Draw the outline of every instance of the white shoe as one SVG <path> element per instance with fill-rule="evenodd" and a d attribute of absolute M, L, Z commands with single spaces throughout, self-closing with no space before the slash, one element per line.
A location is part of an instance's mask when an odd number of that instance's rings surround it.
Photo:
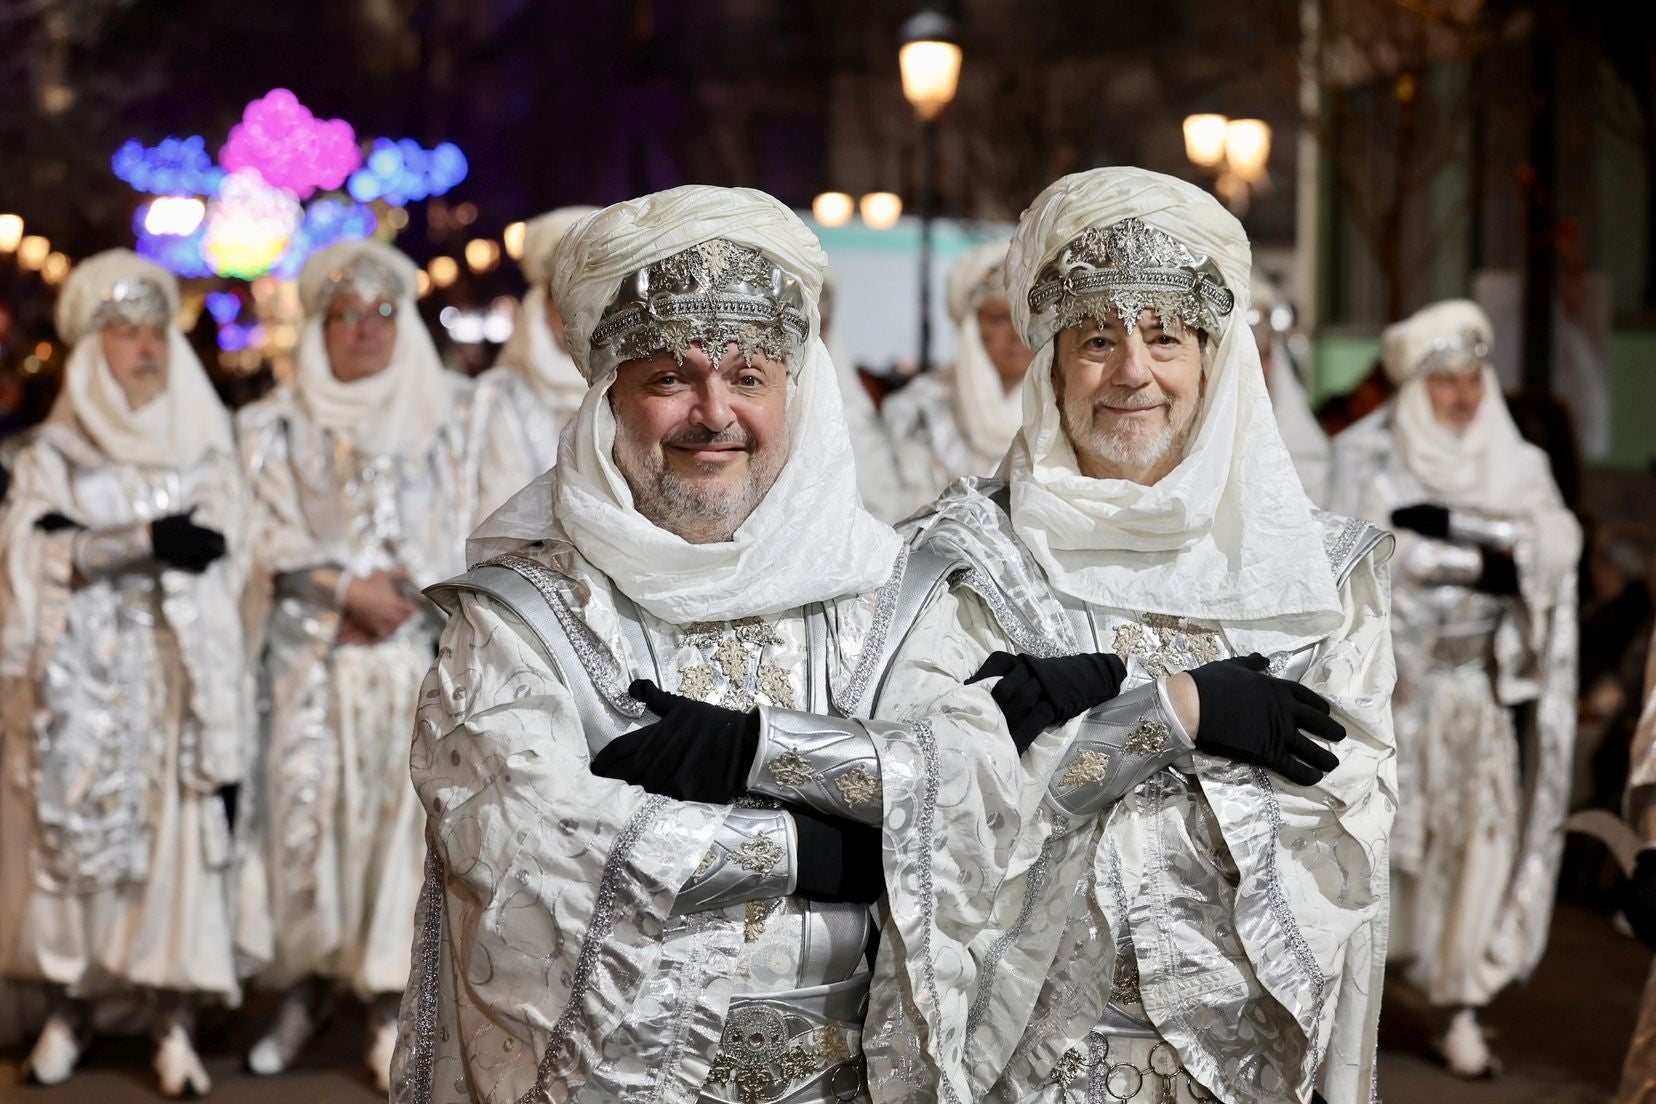
<path fill-rule="evenodd" d="M 1440 1044 L 1440 1051 L 1450 1072 L 1459 1077 L 1470 1079 L 1494 1077 L 1499 1069 L 1498 1063 L 1488 1048 L 1487 1041 L 1472 1009 L 1462 1009 L 1453 1016 Z"/>
<path fill-rule="evenodd" d="M 159 1079 L 162 1095 L 171 1098 L 204 1096 L 211 1090 L 211 1081 L 185 1027 L 176 1023 L 167 1029 L 159 1042 L 154 1061 L 154 1067 Z"/>
<path fill-rule="evenodd" d="M 290 1068 L 325 1022 L 325 1002 L 316 999 L 306 986 L 298 986 L 288 992 L 283 1001 L 271 1030 L 252 1047 L 248 1055 L 247 1064 L 251 1072 L 259 1076 L 270 1076 L 282 1073 Z"/>
<path fill-rule="evenodd" d="M 71 1075 L 88 1042 L 62 1013 L 52 1014 L 45 1024 L 27 1061 L 26 1069 L 29 1078 L 42 1085 L 56 1085 L 65 1082 Z"/>
<path fill-rule="evenodd" d="M 395 1020 L 377 1022 L 372 1026 L 370 1042 L 365 1054 L 365 1062 L 373 1077 L 376 1090 L 382 1097 L 390 1093 L 391 1067 L 397 1036 L 397 1024 Z"/>

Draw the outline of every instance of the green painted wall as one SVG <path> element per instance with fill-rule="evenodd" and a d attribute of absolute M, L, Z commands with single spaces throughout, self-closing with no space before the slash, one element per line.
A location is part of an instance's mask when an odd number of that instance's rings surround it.
<path fill-rule="evenodd" d="M 1312 347 L 1313 374 L 1310 383 L 1313 404 L 1318 404 L 1329 397 L 1349 392 L 1369 371 L 1379 353 L 1379 342 L 1377 337 L 1326 335 L 1314 340 Z"/>

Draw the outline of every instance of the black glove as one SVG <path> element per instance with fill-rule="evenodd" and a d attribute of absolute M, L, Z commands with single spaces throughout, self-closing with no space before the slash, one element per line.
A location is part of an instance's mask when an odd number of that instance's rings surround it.
<path fill-rule="evenodd" d="M 1256 653 L 1248 656 L 1210 663 L 1189 672 L 1198 690 L 1200 717 L 1195 745 L 1198 750 L 1230 759 L 1263 766 L 1302 786 L 1314 784 L 1339 764 L 1336 755 L 1310 740 L 1301 729 L 1333 742 L 1346 738 L 1345 728 L 1332 718 L 1327 700 L 1299 683 L 1265 674 L 1269 660 Z"/>
<path fill-rule="evenodd" d="M 1063 723 L 1117 696 L 1125 674 L 1125 664 L 1114 654 L 1088 653 L 1058 658 L 1042 658 L 999 651 L 992 654 L 966 684 L 993 677 L 1001 679 L 990 693 L 1005 717 L 1020 754 L 1047 728 Z"/>
<path fill-rule="evenodd" d="M 192 521 L 193 510 L 187 513 L 171 515 L 157 519 L 151 523 L 151 540 L 154 557 L 161 562 L 192 573 L 201 573 L 212 563 L 224 555 L 227 547 L 223 535 L 215 530 L 198 525 Z"/>
<path fill-rule="evenodd" d="M 218 788 L 217 795 L 222 803 L 230 830 L 234 832 L 237 823 L 240 783 L 231 783 Z"/>
<path fill-rule="evenodd" d="M 651 792 L 681 800 L 726 803 L 747 792 L 747 779 L 758 744 L 760 717 L 757 711 L 738 712 L 662 691 L 650 680 L 634 680 L 628 693 L 659 716 L 660 720 L 617 737 L 599 751 L 590 764 L 593 773 L 635 784 Z"/>
<path fill-rule="evenodd" d="M 79 524 L 61 513 L 55 512 L 49 512 L 38 518 L 35 523 L 35 528 L 48 534 L 71 528 L 81 528 Z"/>
<path fill-rule="evenodd" d="M 1648 947 L 1656 950 L 1656 849 L 1647 848 L 1639 852 L 1633 873 L 1623 888 L 1622 908 L 1636 936 Z"/>
<path fill-rule="evenodd" d="M 1517 594 L 1519 590 L 1519 580 L 1516 563 L 1511 553 L 1480 546 L 1482 565 L 1479 578 L 1475 584 L 1476 589 L 1485 593 L 1502 596 Z"/>
<path fill-rule="evenodd" d="M 1444 506 L 1428 503 L 1419 503 L 1395 509 L 1390 516 L 1393 529 L 1407 529 L 1432 539 L 1445 540 L 1449 539 L 1450 511 Z"/>
<path fill-rule="evenodd" d="M 882 846 L 882 834 L 878 828 L 822 815 L 796 806 L 788 806 L 787 810 L 794 819 L 798 844 L 796 872 L 796 893 L 810 900 L 873 903 L 884 894 Z"/>

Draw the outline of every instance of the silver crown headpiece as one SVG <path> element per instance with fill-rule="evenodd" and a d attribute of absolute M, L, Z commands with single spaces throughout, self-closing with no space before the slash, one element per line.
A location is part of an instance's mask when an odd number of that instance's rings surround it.
<path fill-rule="evenodd" d="M 318 301 L 324 310 L 341 294 L 353 294 L 367 302 L 382 299 L 394 302 L 412 294 L 413 289 L 407 287 L 403 278 L 393 267 L 370 254 L 360 254 L 338 268 L 330 271 L 321 289 Z"/>
<path fill-rule="evenodd" d="M 669 352 L 680 364 L 696 341 L 712 357 L 734 342 L 749 363 L 761 354 L 796 366 L 810 330 L 805 291 L 799 280 L 762 253 L 723 239 L 713 239 L 648 265 L 625 278 L 591 335 L 590 378 L 597 380 L 623 362 Z"/>
<path fill-rule="evenodd" d="M 165 291 L 153 280 L 142 277 L 126 277 L 115 282 L 105 291 L 91 317 L 90 329 L 95 332 L 113 324 L 120 323 L 164 328 L 172 322 L 172 308 Z"/>
<path fill-rule="evenodd" d="M 1127 326 L 1135 325 L 1142 310 L 1152 310 L 1168 332 L 1181 333 L 1186 326 L 1217 334 L 1220 319 L 1232 311 L 1236 298 L 1209 257 L 1197 255 L 1174 237 L 1133 217 L 1105 227 L 1091 227 L 1066 245 L 1042 271 L 1028 296 L 1033 344 L 1039 347 L 1063 329 L 1116 313 Z"/>
<path fill-rule="evenodd" d="M 1433 372 L 1449 370 L 1460 370 L 1466 367 L 1480 367 L 1488 358 L 1490 347 L 1485 335 L 1477 329 L 1469 327 L 1458 333 L 1445 335 L 1435 338 L 1430 345 L 1417 359 L 1410 372 L 1410 376 L 1424 376 Z M 1468 359 L 1472 361 L 1471 366 L 1460 363 Z"/>

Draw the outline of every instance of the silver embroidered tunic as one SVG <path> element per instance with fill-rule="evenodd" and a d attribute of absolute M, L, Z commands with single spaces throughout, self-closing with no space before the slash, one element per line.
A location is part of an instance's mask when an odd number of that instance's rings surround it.
<path fill-rule="evenodd" d="M 1580 547 L 1580 529 L 1549 486 L 1545 505 L 1531 517 L 1510 519 L 1521 592 L 1497 597 L 1475 589 L 1482 557 L 1471 541 L 1445 542 L 1399 531 L 1392 599 L 1398 679 L 1394 700 L 1401 804 L 1392 840 L 1393 895 L 1392 958 L 1409 963 L 1408 976 L 1436 1005 L 1483 1005 L 1511 981 L 1529 976 L 1545 948 L 1572 770 L 1576 662 L 1575 563 Z M 1431 501 L 1433 496 L 1404 465 L 1384 407 L 1335 438 L 1333 496 L 1335 506 L 1383 525 L 1398 508 Z M 1523 755 L 1513 710 L 1523 712 Z"/>
<path fill-rule="evenodd" d="M 235 848 L 223 791 L 242 782 L 251 750 L 252 704 L 238 603 L 245 567 L 245 497 L 235 456 L 211 452 L 186 469 L 111 463 L 78 429 L 52 424 L 19 453 L 0 531 L 5 541 L 3 653 L 0 657 L 0 691 L 4 696 L 4 771 L 0 794 L 0 825 L 8 844 L 0 860 L 0 959 L 8 976 L 65 986 L 73 995 L 94 996 L 141 987 L 203 993 L 231 1003 L 240 998 L 236 969 Z M 160 567 L 148 553 L 147 521 L 193 509 L 198 522 L 224 532 L 231 552 L 199 575 Z M 46 532 L 35 523 L 48 512 L 65 515 L 80 527 Z"/>
<path fill-rule="evenodd" d="M 417 586 L 429 585 L 459 569 L 471 505 L 465 427 L 470 381 L 450 380 L 450 415 L 421 455 L 369 455 L 311 421 L 289 388 L 240 411 L 238 424 L 255 503 L 255 554 L 254 623 L 263 629 L 261 663 L 264 742 L 257 778 L 264 877 L 255 880 L 248 907 L 270 917 L 273 961 L 265 980 L 280 986 L 313 973 L 343 979 L 364 997 L 403 989 L 423 858 L 419 811 L 406 781 L 406 749 L 420 683 L 435 650 L 442 615 L 427 604 L 383 642 L 336 644 L 343 618 L 332 587 L 315 585 L 312 573 L 337 569 L 359 574 L 402 566 Z"/>
<path fill-rule="evenodd" d="M 1006 1101 L 1217 1099 L 1237 1104 L 1268 1100 L 1308 1100 L 1314 1086 L 1332 1102 L 1368 1100 L 1374 1075 L 1376 1029 L 1386 938 L 1386 837 L 1396 803 L 1389 708 L 1392 679 L 1384 536 L 1356 521 L 1321 514 L 1346 613 L 1343 626 L 1306 653 L 1273 657 L 1275 669 L 1294 675 L 1330 700 L 1349 737 L 1335 748 L 1341 764 L 1314 787 L 1299 787 L 1259 769 L 1195 752 L 1151 774 L 1096 818 L 1047 833 L 1038 853 L 1049 871 L 1020 885 L 1024 916 L 1033 924 L 1062 919 L 1054 955 L 1034 971 L 1000 970 L 991 1008 L 1021 1013 L 1009 1019 L 984 1014 L 967 1020 L 966 1059 L 980 1097 Z M 1046 655 L 1088 650 L 1117 653 L 1128 665 L 1123 697 L 1153 680 L 1235 654 L 1223 624 L 1162 617 L 1145 611 L 1064 607 L 1013 535 L 995 482 L 974 481 L 952 488 L 932 514 L 912 523 L 923 545 L 953 549 L 974 565 L 959 578 L 995 611 L 1007 650 Z M 1111 763 L 1063 748 L 1082 718 L 1059 735 L 1043 736 L 1026 756 L 1030 771 L 1061 772 L 1058 782 L 1078 785 L 1107 779 Z M 984 1025 L 1003 1031 L 1008 1022 L 1022 1035 L 1003 1070 L 972 1058 L 1003 1045 Z M 916 1064 L 912 1099 L 925 1099 L 926 1072 Z"/>
<path fill-rule="evenodd" d="M 887 662 L 907 555 L 881 590 L 763 619 L 672 626 L 636 609 L 568 545 L 543 542 L 499 562 L 536 588 L 523 610 L 468 588 L 490 564 L 449 585 L 453 616 L 423 693 L 413 751 L 413 776 L 427 819 L 432 858 L 421 903 L 416 978 L 405 1001 L 394 1079 L 396 1100 L 418 1104 L 472 1100 L 717 1101 L 733 1104 L 866 1099 L 851 1061 L 860 1049 L 870 911 L 792 896 L 792 838 L 751 836 L 738 847 L 725 834 L 746 809 L 668 800 L 588 771 L 589 753 L 644 717 L 622 688 L 647 674 L 675 693 L 736 708 L 809 710 L 839 716 L 888 715 L 912 696 L 888 691 L 907 661 Z M 960 670 L 986 652 L 959 646 L 955 599 L 944 591 L 928 604 L 911 633 L 933 686 L 917 696 L 934 700 L 945 681 L 958 692 L 949 716 L 903 723 L 855 722 L 877 749 L 878 768 L 841 770 L 829 780 L 837 802 L 884 828 L 887 885 L 900 887 L 884 911 L 910 931 L 948 929 L 990 897 L 976 875 L 1017 830 L 1016 751 L 986 690 L 959 687 Z M 759 888 L 748 900 L 686 907 L 711 867 L 742 870 Z M 810 786 L 825 779 L 803 756 L 784 755 L 755 763 L 766 789 Z M 545 641 L 568 640 L 556 657 Z"/>

